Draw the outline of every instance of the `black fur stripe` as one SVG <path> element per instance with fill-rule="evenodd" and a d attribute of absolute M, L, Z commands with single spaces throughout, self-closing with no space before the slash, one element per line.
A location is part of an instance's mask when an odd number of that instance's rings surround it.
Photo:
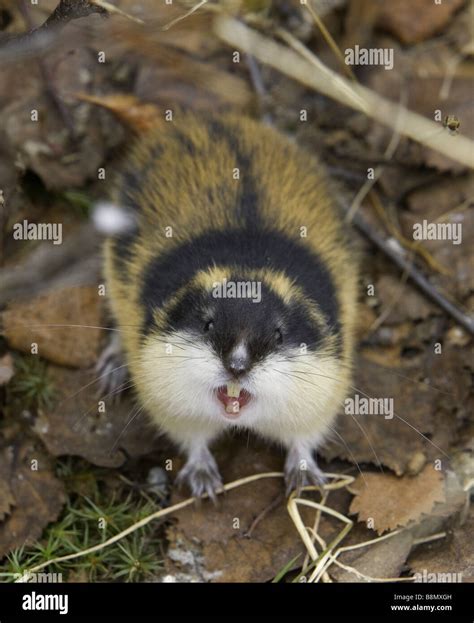
<path fill-rule="evenodd" d="M 220 140 L 226 142 L 229 146 L 230 151 L 236 156 L 236 165 L 240 173 L 240 179 L 236 180 L 231 179 L 232 171 L 229 171 L 229 183 L 234 183 L 239 185 L 240 191 L 237 204 L 235 207 L 237 220 L 242 226 L 249 227 L 259 226 L 260 222 L 258 207 L 261 203 L 260 193 L 257 187 L 258 183 L 252 169 L 252 156 L 242 146 L 238 134 L 232 131 L 231 127 L 212 119 L 208 123 L 209 134 L 212 139 L 216 141 Z"/>
<path fill-rule="evenodd" d="M 287 305 L 280 297 L 268 288 L 266 284 L 261 285 L 261 297 L 262 305 L 256 305 L 248 299 L 237 298 L 225 301 L 220 308 L 217 318 L 220 328 L 209 336 L 209 340 L 221 357 L 225 356 L 235 343 L 232 336 L 245 334 L 249 352 L 253 361 L 263 358 L 268 347 L 272 345 L 274 338 L 274 328 L 271 318 L 278 318 L 278 323 L 285 333 L 285 343 L 290 346 L 297 347 L 304 343 L 310 348 L 316 348 L 323 338 L 323 334 L 312 320 L 308 308 L 295 304 Z M 205 321 L 199 313 L 190 314 L 190 310 L 202 309 L 209 297 L 199 289 L 188 288 L 183 296 L 170 310 L 167 316 L 165 330 L 173 331 L 183 329 L 201 333 Z M 240 277 L 236 275 L 230 275 L 230 279 L 236 281 Z"/>
<path fill-rule="evenodd" d="M 143 171 L 137 172 L 131 169 L 123 172 L 119 179 L 120 183 L 118 197 L 118 203 L 124 207 L 130 207 L 131 203 L 137 201 L 136 196 L 141 192 L 143 181 Z"/>
<path fill-rule="evenodd" d="M 145 331 L 149 330 L 153 323 L 153 311 L 161 305 L 180 288 L 186 285 L 196 272 L 217 265 L 232 266 L 236 268 L 251 269 L 267 268 L 284 272 L 290 279 L 294 279 L 310 299 L 316 302 L 327 320 L 332 332 L 339 333 L 340 325 L 338 303 L 333 282 L 329 271 L 318 257 L 300 243 L 292 240 L 280 232 L 266 230 L 237 229 L 226 231 L 213 230 L 180 245 L 168 253 L 155 258 L 144 271 L 141 300 L 146 309 Z"/>
<path fill-rule="evenodd" d="M 138 237 L 138 230 L 133 230 L 133 231 L 113 237 L 113 263 L 117 273 L 117 278 L 122 281 L 126 281 L 128 274 L 128 265 L 133 261 L 134 255 L 134 246 Z"/>

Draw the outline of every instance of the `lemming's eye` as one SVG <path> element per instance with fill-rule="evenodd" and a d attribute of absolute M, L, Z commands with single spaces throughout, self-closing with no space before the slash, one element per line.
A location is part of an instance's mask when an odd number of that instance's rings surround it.
<path fill-rule="evenodd" d="M 283 336 L 281 330 L 277 328 L 274 333 L 274 336 L 276 343 L 281 344 L 283 340 Z"/>
<path fill-rule="evenodd" d="M 214 326 L 214 321 L 212 320 L 208 320 L 204 326 L 204 332 L 209 332 L 213 330 Z"/>

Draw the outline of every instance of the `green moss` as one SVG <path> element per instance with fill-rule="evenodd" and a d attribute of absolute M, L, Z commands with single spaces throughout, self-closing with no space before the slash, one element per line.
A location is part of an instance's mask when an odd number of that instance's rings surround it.
<path fill-rule="evenodd" d="M 68 501 L 58 521 L 47 528 L 41 540 L 33 545 L 16 549 L 8 555 L 0 574 L 21 574 L 37 565 L 49 560 L 85 550 L 101 543 L 157 510 L 160 506 L 160 500 L 151 498 L 146 492 L 134 489 L 119 479 L 117 472 L 91 467 L 84 461 L 69 458 L 58 462 L 57 473 L 65 482 L 68 493 Z M 163 572 L 162 558 L 163 540 L 160 526 L 154 521 L 115 543 L 75 559 L 52 564 L 40 571 L 47 573 L 61 573 L 63 581 L 114 581 L 131 582 L 153 580 Z M 5 580 L 12 580 L 14 576 L 4 575 Z"/>
<path fill-rule="evenodd" d="M 54 397 L 54 390 L 47 371 L 47 364 L 37 356 L 29 355 L 31 356 L 15 356 L 15 374 L 7 388 L 7 404 L 11 403 L 20 404 L 22 408 L 33 409 L 51 407 Z"/>

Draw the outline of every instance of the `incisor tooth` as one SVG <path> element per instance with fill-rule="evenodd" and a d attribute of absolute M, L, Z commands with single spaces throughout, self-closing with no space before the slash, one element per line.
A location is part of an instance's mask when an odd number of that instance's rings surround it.
<path fill-rule="evenodd" d="M 227 413 L 232 413 L 230 414 L 239 413 L 240 409 L 240 405 L 238 401 L 238 399 L 227 404 L 225 409 Z"/>
<path fill-rule="evenodd" d="M 240 384 L 237 382 L 229 382 L 227 385 L 227 394 L 229 397 L 233 397 L 237 398 L 240 394 L 241 388 Z"/>

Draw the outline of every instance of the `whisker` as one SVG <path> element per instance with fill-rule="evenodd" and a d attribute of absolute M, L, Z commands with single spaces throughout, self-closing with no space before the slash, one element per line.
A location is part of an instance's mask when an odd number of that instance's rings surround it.
<path fill-rule="evenodd" d="M 447 458 L 450 460 L 449 454 L 447 454 L 433 442 L 425 435 L 414 426 L 400 416 L 394 411 L 393 413 L 396 418 L 403 422 L 414 430 L 424 439 L 440 452 Z M 371 396 L 355 386 L 349 385 L 350 389 L 357 391 L 365 397 L 371 399 L 376 399 L 372 396 Z M 340 382 L 340 380 L 313 372 L 305 373 L 306 374 L 310 374 L 321 377 Z"/>
<path fill-rule="evenodd" d="M 367 433 L 361 423 L 357 420 L 353 414 L 349 414 L 360 429 L 365 437 L 374 456 L 376 463 L 380 469 L 383 474 L 384 472 L 383 465 L 375 450 L 371 441 Z M 293 373 L 288 373 L 293 375 L 297 378 L 308 383 L 313 385 L 318 388 L 322 388 L 321 386 L 311 382 L 307 379 L 297 376 Z M 344 408 L 344 403 L 338 401 L 338 404 Z M 330 380 L 337 380 L 327 376 L 323 377 Z M 302 374 L 306 374 L 306 372 L 302 372 Z M 317 376 L 323 376 L 322 374 Z"/>
<path fill-rule="evenodd" d="M 352 459 L 363 479 L 365 483 L 366 481 L 365 476 L 359 464 L 354 455 L 343 438 L 335 428 L 330 425 L 328 425 L 332 432 L 338 436 L 341 440 Z M 290 378 L 293 376 L 291 373 L 287 373 L 280 370 L 274 368 L 275 371 L 280 373 Z M 298 378 L 300 377 L 295 377 Z M 323 418 L 318 418 L 321 419 Z"/>
<path fill-rule="evenodd" d="M 173 355 L 169 354 L 171 355 L 155 356 L 154 355 L 153 360 L 162 360 L 162 359 L 166 360 L 173 359 L 194 360 L 204 360 L 207 358 L 203 357 L 199 357 L 180 355 Z"/>
<path fill-rule="evenodd" d="M 61 406 L 66 402 L 71 399 L 75 397 L 85 389 L 93 385 L 106 376 L 111 373 L 121 369 L 128 366 L 127 364 L 123 364 L 105 373 L 94 379 L 90 382 L 83 386 L 73 394 L 63 399 L 57 406 L 57 408 Z"/>
<path fill-rule="evenodd" d="M 77 328 L 108 331 L 120 333 L 126 333 L 125 328 L 130 329 L 131 333 L 133 328 L 141 328 L 141 325 L 120 325 L 120 328 L 114 327 L 108 327 L 97 325 L 69 324 L 49 323 L 37 324 L 39 323 L 27 324 L 18 323 L 18 326 L 30 328 Z M 170 335 L 170 339 L 167 339 L 166 335 L 155 333 L 146 334 L 141 331 L 135 333 L 140 337 L 146 338 L 147 337 L 178 348 L 183 348 L 179 345 L 179 341 L 195 346 L 198 344 L 197 339 L 195 342 L 181 335 Z"/>
<path fill-rule="evenodd" d="M 390 368 L 384 368 L 384 366 L 378 365 L 383 370 L 385 370 L 392 375 L 397 376 L 404 379 L 409 381 L 414 384 L 421 385 L 429 389 L 445 395 L 450 397 L 454 397 L 453 393 L 440 389 L 426 382 L 417 380 L 410 377 L 394 371 Z M 287 359 L 278 360 L 283 362 L 287 360 L 300 360 L 300 363 L 311 366 L 314 365 L 307 361 L 301 360 L 301 355 L 288 355 Z M 346 364 L 339 360 L 337 365 L 353 372 L 355 366 Z"/>
<path fill-rule="evenodd" d="M 133 415 L 126 423 L 110 450 L 111 455 L 117 447 L 120 440 L 123 436 L 126 431 L 135 419 L 144 411 L 146 407 L 151 401 L 153 397 L 149 397 L 136 411 Z M 131 411 L 135 408 L 134 406 Z"/>
<path fill-rule="evenodd" d="M 447 454 L 433 442 L 425 435 L 413 425 L 400 416 L 394 411 L 393 412 L 394 416 L 401 421 L 418 433 L 424 439 L 440 452 L 450 461 L 450 456 Z M 351 389 L 361 393 L 361 394 L 370 399 L 375 398 L 363 392 L 360 388 L 350 385 Z"/>
<path fill-rule="evenodd" d="M 117 394 L 127 390 L 137 385 L 131 381 L 128 385 L 126 383 L 122 384 L 117 388 L 114 389 L 103 397 L 100 397 L 100 400 L 106 400 L 109 396 Z M 72 430 L 76 431 L 80 431 L 80 425 L 83 419 L 86 418 L 89 413 L 94 409 L 96 405 L 95 404 L 91 407 L 74 422 L 72 426 Z"/>
<path fill-rule="evenodd" d="M 76 328 L 100 330 L 110 331 L 119 333 L 124 332 L 123 328 L 108 327 L 92 325 L 72 324 L 32 324 L 26 324 L 18 323 L 17 326 L 21 326 L 29 328 Z M 132 328 L 140 325 L 121 325 Z M 139 335 L 146 338 L 146 334 L 140 332 Z"/>

